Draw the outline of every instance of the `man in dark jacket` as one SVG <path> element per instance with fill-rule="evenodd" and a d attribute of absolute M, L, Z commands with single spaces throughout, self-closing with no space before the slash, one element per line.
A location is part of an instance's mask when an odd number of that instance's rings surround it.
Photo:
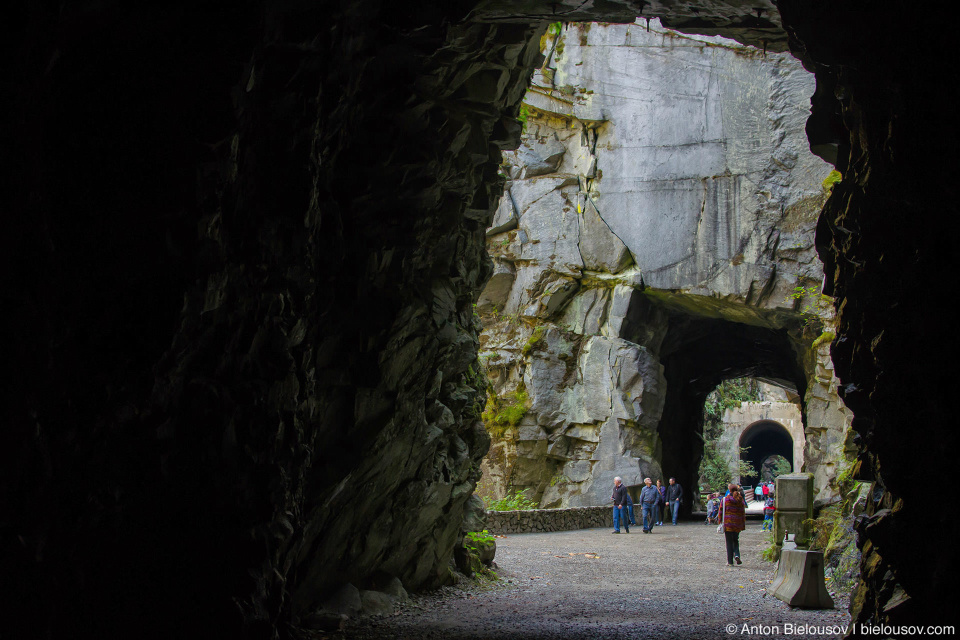
<path fill-rule="evenodd" d="M 683 493 L 682 488 L 676 481 L 674 477 L 670 477 L 666 493 L 667 508 L 672 515 L 672 522 L 675 527 L 677 524 L 678 515 Z"/>
<path fill-rule="evenodd" d="M 615 484 L 612 497 L 613 501 L 613 515 L 614 529 L 613 533 L 620 534 L 620 525 L 622 520 L 625 531 L 629 533 L 630 518 L 627 503 L 628 492 L 620 477 L 614 479 Z"/>
<path fill-rule="evenodd" d="M 641 491 L 640 498 L 643 520 L 643 533 L 651 533 L 653 527 L 655 522 L 655 510 L 659 497 L 659 493 L 652 483 L 651 478 L 644 478 L 645 485 Z"/>

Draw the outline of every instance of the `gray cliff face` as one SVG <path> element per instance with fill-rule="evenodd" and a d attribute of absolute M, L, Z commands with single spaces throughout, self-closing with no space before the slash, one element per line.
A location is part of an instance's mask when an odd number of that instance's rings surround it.
<path fill-rule="evenodd" d="M 494 274 L 477 304 L 485 323 L 480 355 L 500 396 L 523 387 L 528 411 L 514 429 L 503 429 L 485 463 L 485 490 L 499 496 L 510 488 L 530 488 L 545 507 L 603 504 L 615 475 L 636 486 L 646 476 L 677 475 L 678 460 L 696 457 L 696 441 L 685 422 L 663 414 L 668 401 L 665 358 L 701 331 L 680 329 L 687 320 L 745 325 L 783 334 L 785 356 L 777 371 L 758 372 L 785 380 L 806 398 L 805 412 L 816 421 L 816 448 L 806 456 L 823 500 L 836 495 L 831 479 L 839 454 L 824 453 L 826 446 L 840 442 L 848 420 L 839 401 L 826 346 L 815 353 L 810 344 L 833 314 L 816 292 L 824 274 L 812 246 L 816 216 L 826 197 L 822 183 L 832 168 L 809 152 L 802 132 L 815 82 L 794 57 L 752 50 L 718 38 L 691 38 L 667 31 L 654 22 L 650 26 L 574 24 L 549 32 L 542 43 L 545 60 L 524 100 L 526 119 L 522 147 L 503 155 L 508 184 L 488 234 L 488 247 L 495 260 Z M 716 369 L 711 377 L 735 377 Z"/>

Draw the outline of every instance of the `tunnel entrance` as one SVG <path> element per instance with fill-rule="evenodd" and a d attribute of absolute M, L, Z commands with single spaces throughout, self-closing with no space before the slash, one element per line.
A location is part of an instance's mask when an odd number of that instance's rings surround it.
<path fill-rule="evenodd" d="M 795 391 L 767 381 L 754 378 L 725 380 L 708 395 L 704 406 L 703 455 L 700 466 L 700 488 L 705 494 L 720 489 L 731 481 L 754 486 L 761 481 L 767 482 L 801 467 L 804 460 L 805 436 L 800 400 Z M 781 437 L 777 446 L 770 446 L 770 435 L 766 427 L 774 428 Z"/>
<path fill-rule="evenodd" d="M 756 471 L 758 475 L 754 480 L 769 480 L 779 457 L 784 459 L 791 465 L 791 470 L 795 468 L 794 459 L 794 441 L 787 429 L 782 425 L 774 421 L 764 420 L 749 426 L 742 434 L 739 441 L 739 446 L 747 450 L 745 454 L 746 459 Z"/>
<path fill-rule="evenodd" d="M 658 425 L 658 434 L 662 445 L 661 466 L 665 476 L 676 476 L 679 482 L 693 490 L 718 490 L 723 487 L 700 487 L 700 465 L 704 452 L 704 400 L 724 380 L 748 377 L 765 379 L 790 391 L 793 397 L 803 397 L 807 383 L 798 353 L 801 319 L 787 314 L 738 314 L 726 313 L 724 305 L 714 300 L 638 290 L 634 295 L 623 333 L 631 339 L 650 346 L 660 354 L 666 386 L 662 416 Z M 770 423 L 764 422 L 751 428 L 747 441 L 761 457 L 750 461 L 759 473 L 765 456 L 787 452 L 792 463 L 794 456 L 793 440 L 784 428 L 785 439 L 774 427 L 762 426 Z M 688 513 L 694 505 L 692 500 L 682 508 Z M 660 332 L 650 332 L 651 327 L 661 327 Z M 730 481 L 738 480 L 732 470 Z"/>
<path fill-rule="evenodd" d="M 815 220 L 829 166 L 808 152 L 802 131 L 813 78 L 790 56 L 750 57 L 751 51 L 729 40 L 682 36 L 653 21 L 647 25 L 553 24 L 540 44 L 545 59 L 522 102 L 522 147 L 502 154 L 506 189 L 487 233 L 487 248 L 494 262 L 492 276 L 475 307 L 484 327 L 480 337 L 480 357 L 492 389 L 482 415 L 492 441 L 477 492 L 490 501 L 516 502 L 517 493 L 546 508 L 606 505 L 615 476 L 636 492 L 645 477 L 665 482 L 673 475 L 687 491 L 697 491 L 703 399 L 722 379 L 763 374 L 803 393 L 805 373 L 794 346 L 819 323 L 794 290 L 817 291 L 821 277 L 813 246 Z"/>

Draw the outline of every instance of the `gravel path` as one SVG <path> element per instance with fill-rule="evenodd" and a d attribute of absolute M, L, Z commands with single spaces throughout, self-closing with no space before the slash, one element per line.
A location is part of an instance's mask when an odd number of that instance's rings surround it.
<path fill-rule="evenodd" d="M 794 610 L 765 592 L 774 576 L 775 565 L 761 560 L 761 552 L 769 545 L 769 535 L 760 531 L 760 521 L 751 521 L 741 537 L 742 567 L 727 567 L 723 537 L 700 521 L 655 527 L 652 534 L 643 534 L 640 527 L 631 527 L 631 534 L 611 535 L 612 528 L 538 534 L 515 534 L 498 539 L 497 561 L 500 582 L 484 587 L 469 581 L 414 598 L 396 614 L 352 623 L 341 637 L 348 640 L 397 639 L 472 639 L 575 640 L 654 638 L 836 638 L 838 633 L 824 633 L 825 628 L 848 625 L 847 596 L 835 597 L 838 609 L 817 611 Z M 744 631 L 743 625 L 760 625 L 765 628 Z M 736 625 L 733 633 L 726 632 L 727 625 Z"/>

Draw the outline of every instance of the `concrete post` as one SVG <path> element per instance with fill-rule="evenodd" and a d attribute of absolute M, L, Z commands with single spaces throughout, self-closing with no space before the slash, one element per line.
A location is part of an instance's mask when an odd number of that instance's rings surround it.
<path fill-rule="evenodd" d="M 779 476 L 776 480 L 775 501 L 776 509 L 774 517 L 774 538 L 777 546 L 781 547 L 786 532 L 793 534 L 798 548 L 803 549 L 809 547 L 810 531 L 810 526 L 804 522 L 813 518 L 813 491 L 814 475 L 810 473 L 798 473 Z"/>

